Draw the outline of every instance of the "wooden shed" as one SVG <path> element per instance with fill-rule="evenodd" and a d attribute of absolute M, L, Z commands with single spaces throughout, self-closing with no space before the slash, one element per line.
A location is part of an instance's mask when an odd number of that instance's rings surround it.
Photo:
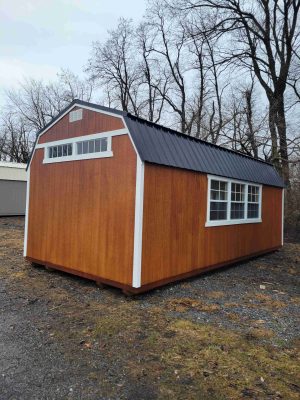
<path fill-rule="evenodd" d="M 180 279 L 278 249 L 283 244 L 283 182 L 272 165 L 180 133 L 120 111 L 77 100 L 72 103 L 39 133 L 28 167 L 29 174 L 25 231 L 24 256 L 30 261 L 121 288 L 126 292 L 137 293 Z"/>
<path fill-rule="evenodd" d="M 26 183 L 27 179 L 26 168 L 26 164 L 20 163 L 1 161 L 0 164 L 0 216 L 19 216 L 25 215 L 26 197 Z"/>

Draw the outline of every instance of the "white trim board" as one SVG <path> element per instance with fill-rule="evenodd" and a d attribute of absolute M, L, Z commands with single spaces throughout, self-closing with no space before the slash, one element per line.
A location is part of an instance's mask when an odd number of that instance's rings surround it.
<path fill-rule="evenodd" d="M 285 191 L 283 187 L 282 192 L 282 225 L 281 240 L 281 244 L 283 247 L 284 241 L 284 209 L 285 195 Z"/>
<path fill-rule="evenodd" d="M 55 140 L 57 141 L 51 141 L 39 144 L 37 144 L 35 148 L 40 149 L 38 148 L 43 148 L 57 145 L 75 143 L 81 141 L 95 139 L 99 139 L 107 137 L 108 138 L 115 136 L 125 135 L 128 134 L 128 130 L 123 128 L 124 129 L 120 129 L 111 131 L 107 131 L 93 134 L 77 136 L 78 137 L 73 137 L 65 139 Z"/>
<path fill-rule="evenodd" d="M 25 258 L 27 255 L 27 246 L 28 230 L 28 226 L 29 208 L 30 188 L 30 168 L 29 168 L 27 173 L 28 175 L 27 179 L 26 192 L 26 199 L 25 218 L 24 239 L 24 245 L 23 254 Z"/>
<path fill-rule="evenodd" d="M 144 163 L 137 157 L 136 182 L 136 187 L 135 210 L 134 238 L 133 270 L 132 285 L 135 288 L 139 288 L 141 285 L 141 272 L 142 250 L 142 240 L 143 218 L 143 210 L 144 188 Z"/>

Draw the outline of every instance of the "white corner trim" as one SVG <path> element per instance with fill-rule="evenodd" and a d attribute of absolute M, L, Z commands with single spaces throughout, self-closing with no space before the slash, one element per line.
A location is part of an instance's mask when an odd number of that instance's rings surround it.
<path fill-rule="evenodd" d="M 28 234 L 28 230 L 29 206 L 30 188 L 30 166 L 28 169 L 27 175 L 28 174 L 27 180 L 26 191 L 26 200 L 25 219 L 24 237 L 24 241 L 23 256 L 26 257 L 27 255 L 27 246 Z"/>
<path fill-rule="evenodd" d="M 283 187 L 282 192 L 282 225 L 281 240 L 281 244 L 283 247 L 284 241 L 284 209 L 285 195 L 285 191 Z"/>
<path fill-rule="evenodd" d="M 144 189 L 144 164 L 137 153 L 136 181 L 135 211 L 134 236 L 134 245 L 133 264 L 133 268 L 132 287 L 137 288 L 141 287 L 141 275 L 142 253 L 142 241 L 143 219 L 143 211 Z"/>

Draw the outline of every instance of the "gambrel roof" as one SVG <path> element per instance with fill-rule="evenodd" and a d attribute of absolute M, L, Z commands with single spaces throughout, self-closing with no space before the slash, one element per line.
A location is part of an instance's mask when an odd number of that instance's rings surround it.
<path fill-rule="evenodd" d="M 40 134 L 57 120 L 75 105 L 97 110 L 117 116 L 121 116 L 126 124 L 133 142 L 142 161 L 162 165 L 221 176 L 223 177 L 252 182 L 278 187 L 284 187 L 283 181 L 275 169 L 272 164 L 251 157 L 235 151 L 180 133 L 176 131 L 131 115 L 130 113 L 78 100 L 75 100 L 43 129 L 38 133 Z"/>

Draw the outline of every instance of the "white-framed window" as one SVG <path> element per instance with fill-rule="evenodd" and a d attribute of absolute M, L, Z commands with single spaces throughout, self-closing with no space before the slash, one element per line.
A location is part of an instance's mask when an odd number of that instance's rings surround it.
<path fill-rule="evenodd" d="M 208 176 L 207 217 L 205 226 L 217 226 L 248 223 L 256 223 L 261 222 L 262 185 L 255 184 L 209 175 Z"/>
<path fill-rule="evenodd" d="M 112 137 L 108 135 L 103 137 L 103 134 L 93 134 L 84 136 L 51 142 L 46 143 L 42 145 L 45 148 L 43 164 L 69 161 L 82 160 L 97 158 L 101 158 L 112 157 L 113 155 L 111 148 L 112 146 Z"/>
<path fill-rule="evenodd" d="M 77 154 L 84 154 L 93 153 L 106 152 L 108 147 L 108 139 L 109 138 L 105 137 L 103 138 L 93 139 L 89 140 L 79 141 L 76 143 L 77 147 Z"/>
<path fill-rule="evenodd" d="M 72 142 L 71 144 L 64 144 L 53 146 L 49 146 L 48 149 L 48 158 L 58 158 L 63 157 L 72 156 L 73 148 Z"/>

